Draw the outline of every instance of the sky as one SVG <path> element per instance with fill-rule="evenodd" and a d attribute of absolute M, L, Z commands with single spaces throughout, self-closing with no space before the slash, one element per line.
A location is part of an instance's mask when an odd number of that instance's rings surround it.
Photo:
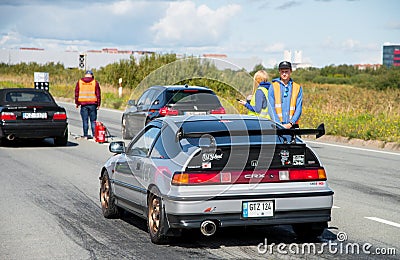
<path fill-rule="evenodd" d="M 33 47 L 48 50 L 75 51 L 100 50 L 104 48 L 116 48 L 120 50 L 141 50 L 199 56 L 203 54 L 225 54 L 229 57 L 236 58 L 259 57 L 267 68 L 273 67 L 283 59 L 285 49 L 292 52 L 301 51 L 302 61 L 316 67 L 345 64 L 382 64 L 382 46 L 386 43 L 400 44 L 400 1 L 396 0 L 242 0 L 165 1 L 109 0 L 71 0 L 67 1 L 47 0 L 0 0 L 0 49 L 18 49 L 22 47 Z"/>

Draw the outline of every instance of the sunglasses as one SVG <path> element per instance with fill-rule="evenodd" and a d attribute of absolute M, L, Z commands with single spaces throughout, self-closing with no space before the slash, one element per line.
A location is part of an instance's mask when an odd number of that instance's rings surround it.
<path fill-rule="evenodd" d="M 289 88 L 290 87 L 286 86 L 285 87 L 284 95 L 282 96 L 287 97 L 288 96 Z"/>

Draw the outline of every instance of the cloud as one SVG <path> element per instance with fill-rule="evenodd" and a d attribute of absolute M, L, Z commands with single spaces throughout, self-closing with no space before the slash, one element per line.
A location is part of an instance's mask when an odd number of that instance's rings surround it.
<path fill-rule="evenodd" d="M 4 35 L 0 38 L 0 46 L 3 45 L 8 44 L 13 42 L 18 41 L 18 37 L 17 33 L 13 32 L 9 32 L 11 33 L 8 33 Z"/>
<path fill-rule="evenodd" d="M 282 43 L 274 43 L 274 44 L 267 46 L 263 49 L 264 52 L 271 53 L 275 53 L 279 52 L 280 53 L 284 51 L 285 45 Z"/>
<path fill-rule="evenodd" d="M 283 10 L 291 8 L 291 7 L 301 5 L 301 2 L 297 1 L 288 1 L 286 2 L 285 2 L 277 7 L 275 8 L 278 10 Z"/>
<path fill-rule="evenodd" d="M 151 31 L 154 32 L 154 41 L 156 44 L 171 45 L 182 44 L 186 46 L 201 46 L 209 44 L 217 44 L 229 35 L 229 22 L 242 8 L 236 4 L 230 4 L 214 10 L 205 5 L 196 6 L 194 2 L 188 1 L 182 2 L 171 2 L 166 12 L 165 16 L 151 27 Z"/>
<path fill-rule="evenodd" d="M 387 23 L 387 26 L 389 29 L 400 30 L 400 21 L 394 21 Z"/>

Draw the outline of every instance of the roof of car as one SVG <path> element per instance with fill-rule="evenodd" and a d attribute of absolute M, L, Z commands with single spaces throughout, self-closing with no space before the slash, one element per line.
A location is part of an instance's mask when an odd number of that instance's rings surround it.
<path fill-rule="evenodd" d="M 249 120 L 266 121 L 270 121 L 269 119 L 258 117 L 248 115 L 238 114 L 217 114 L 213 115 L 211 114 L 209 115 L 184 115 L 180 116 L 166 117 L 159 118 L 156 120 L 170 120 L 175 123 L 178 123 L 194 121 L 198 122 L 201 121 L 209 121 L 230 120 Z"/>
<path fill-rule="evenodd" d="M 166 85 L 164 86 L 153 86 L 150 88 L 159 88 L 171 90 L 177 90 L 188 89 L 192 89 L 205 90 L 212 91 L 212 90 L 206 87 L 201 86 L 197 86 L 181 85 Z"/>
<path fill-rule="evenodd" d="M 11 92 L 22 91 L 20 92 L 29 91 L 44 91 L 46 90 L 31 88 L 3 88 L 5 89 L 0 89 L 0 93 L 3 92 Z"/>

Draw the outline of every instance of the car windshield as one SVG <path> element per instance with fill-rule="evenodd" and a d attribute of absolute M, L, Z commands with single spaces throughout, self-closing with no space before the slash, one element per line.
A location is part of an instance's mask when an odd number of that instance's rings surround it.
<path fill-rule="evenodd" d="M 167 99 L 169 104 L 176 104 L 177 102 L 181 103 L 183 102 L 201 104 L 219 104 L 219 101 L 215 94 L 209 91 L 204 90 L 192 89 L 185 89 L 183 90 L 173 90 L 167 91 L 166 96 L 167 94 L 166 99 Z"/>
<path fill-rule="evenodd" d="M 17 91 L 15 92 L 8 92 L 5 96 L 5 101 L 10 103 L 25 102 L 43 102 L 48 103 L 46 102 L 52 103 L 53 101 L 49 95 L 49 94 L 45 92 L 30 91 L 20 92 L 22 91 Z"/>

